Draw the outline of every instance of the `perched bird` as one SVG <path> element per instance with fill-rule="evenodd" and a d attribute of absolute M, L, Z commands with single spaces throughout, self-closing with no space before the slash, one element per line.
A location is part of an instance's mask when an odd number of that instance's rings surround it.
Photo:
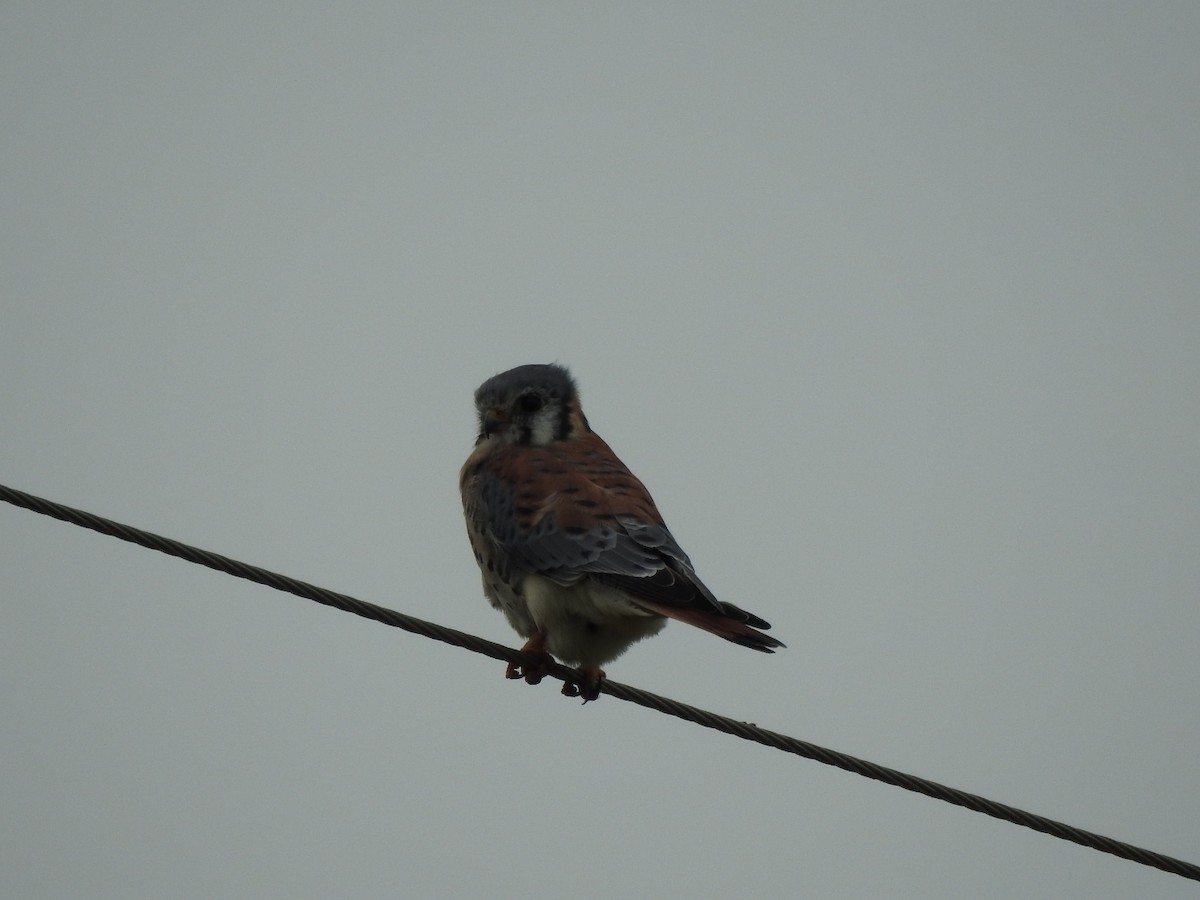
<path fill-rule="evenodd" d="M 488 599 L 526 640 L 522 650 L 542 657 L 542 664 L 523 667 L 510 662 L 505 675 L 535 684 L 544 677 L 547 654 L 580 668 L 582 685 L 564 684 L 563 694 L 596 700 L 604 674 L 600 666 L 620 656 L 632 643 L 660 632 L 669 617 L 692 624 L 728 640 L 769 654 L 783 643 L 755 629 L 769 629 L 768 622 L 714 596 L 698 578 L 688 558 L 668 530 L 648 491 L 589 426 L 581 408 L 576 386 L 567 369 L 558 365 L 523 365 L 487 379 L 475 393 L 479 430 L 475 446 L 460 472 L 460 485 L 468 533 Z"/>

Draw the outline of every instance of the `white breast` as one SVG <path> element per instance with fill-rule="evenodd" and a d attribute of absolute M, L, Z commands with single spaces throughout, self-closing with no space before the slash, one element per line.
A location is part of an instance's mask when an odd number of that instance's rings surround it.
<path fill-rule="evenodd" d="M 617 657 L 635 642 L 658 632 L 665 626 L 666 619 L 641 607 L 624 592 L 585 578 L 573 585 L 565 586 L 539 575 L 526 575 L 522 588 L 529 612 L 538 628 L 547 635 L 546 649 L 565 663 L 591 668 L 599 667 Z"/>

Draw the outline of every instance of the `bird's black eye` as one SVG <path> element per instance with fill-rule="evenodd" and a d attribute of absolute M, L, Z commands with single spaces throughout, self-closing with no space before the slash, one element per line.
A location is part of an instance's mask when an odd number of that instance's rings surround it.
<path fill-rule="evenodd" d="M 541 397 L 535 394 L 525 394 L 518 398 L 517 404 L 520 409 L 527 413 L 533 413 L 540 409 L 543 405 L 543 401 Z"/>

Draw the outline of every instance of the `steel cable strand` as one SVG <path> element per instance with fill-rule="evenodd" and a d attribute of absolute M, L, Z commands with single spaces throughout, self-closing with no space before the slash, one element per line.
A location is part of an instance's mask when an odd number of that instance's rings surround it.
<path fill-rule="evenodd" d="M 715 730 L 921 794 L 1167 872 L 1200 882 L 1199 866 L 871 762 L 708 711 L 628 685 L 605 680 L 601 685 L 602 693 Z M 0 485 L 0 498 L 11 504 L 95 531 L 419 635 L 497 659 L 529 666 L 538 661 L 531 655 L 488 640 L 398 612 L 109 519 Z M 561 680 L 578 684 L 580 680 L 577 670 L 552 662 L 547 673 Z"/>

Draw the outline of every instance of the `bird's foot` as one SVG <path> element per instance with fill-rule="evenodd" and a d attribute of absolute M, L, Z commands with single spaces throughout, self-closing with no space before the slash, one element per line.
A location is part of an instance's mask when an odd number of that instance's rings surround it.
<path fill-rule="evenodd" d="M 544 649 L 546 635 L 539 631 L 522 646 L 521 652 L 532 654 L 539 658 L 536 663 L 530 664 L 524 664 L 513 662 L 508 663 L 506 669 L 506 679 L 524 679 L 526 683 L 531 685 L 540 683 L 545 677 L 550 657 Z"/>
<path fill-rule="evenodd" d="M 509 662 L 506 668 L 506 679 L 523 679 L 531 685 L 540 683 L 546 675 L 549 658 L 548 655 L 544 660 L 532 665 L 525 665 Z"/>
<path fill-rule="evenodd" d="M 565 682 L 562 689 L 564 695 L 572 697 L 582 697 L 584 702 L 598 700 L 601 682 L 605 679 L 605 672 L 598 668 L 582 668 L 578 670 L 581 677 L 581 683 Z"/>

